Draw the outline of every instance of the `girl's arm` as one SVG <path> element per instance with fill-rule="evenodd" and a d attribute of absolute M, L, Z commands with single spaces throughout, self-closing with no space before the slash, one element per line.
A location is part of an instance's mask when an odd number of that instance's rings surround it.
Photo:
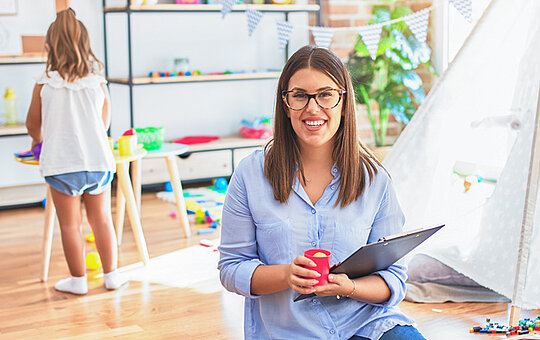
<path fill-rule="evenodd" d="M 41 114 L 41 100 L 40 93 L 43 86 L 42 84 L 36 84 L 34 88 L 30 105 L 27 115 L 26 124 L 29 136 L 32 138 L 32 148 L 37 144 L 42 141 L 42 131 L 41 129 L 42 125 Z"/>
<path fill-rule="evenodd" d="M 105 129 L 107 130 L 109 128 L 110 124 L 110 97 L 108 89 L 106 85 L 105 84 L 101 84 L 101 86 L 105 96 L 105 98 L 102 111 L 102 117 Z"/>

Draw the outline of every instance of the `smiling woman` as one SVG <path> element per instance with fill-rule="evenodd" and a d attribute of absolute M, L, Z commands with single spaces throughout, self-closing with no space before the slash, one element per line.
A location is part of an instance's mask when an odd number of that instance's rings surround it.
<path fill-rule="evenodd" d="M 279 80 L 276 99 L 274 138 L 263 151 L 257 151 L 238 165 L 231 179 L 223 209 L 219 268 L 221 281 L 225 288 L 245 297 L 245 339 L 293 338 L 386 339 L 392 336 L 416 340 L 424 337 L 410 324 L 414 323 L 394 307 L 405 297 L 405 267 L 399 262 L 375 274 L 353 280 L 344 274 L 329 274 L 327 283 L 319 285 L 313 261 L 299 254 L 314 248 L 331 251 L 331 265 L 344 259 L 360 246 L 401 231 L 404 221 L 389 176 L 380 164 L 357 137 L 354 95 L 349 74 L 339 57 L 325 49 L 307 46 L 297 51 L 287 62 Z M 292 302 L 297 293 L 306 294 L 314 293 L 317 297 L 307 300 Z"/>

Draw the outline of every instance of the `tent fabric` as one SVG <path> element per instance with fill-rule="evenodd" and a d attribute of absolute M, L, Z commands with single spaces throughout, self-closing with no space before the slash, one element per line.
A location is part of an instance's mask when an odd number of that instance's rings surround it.
<path fill-rule="evenodd" d="M 448 225 L 416 251 L 431 256 L 482 285 L 511 299 L 513 295 L 527 185 L 534 122 L 537 110 L 540 73 L 540 2 L 524 0 L 493 0 L 452 63 L 433 88 L 384 161 L 384 165 L 390 173 L 407 220 L 405 228 L 410 229 L 443 223 Z M 524 284 L 519 300 L 513 302 L 524 308 L 540 308 L 540 202 L 536 208 L 532 236 L 526 239 L 529 245 L 527 269 L 521 273 Z M 472 183 L 467 191 L 465 181 Z M 491 124 L 498 121 L 507 123 Z"/>

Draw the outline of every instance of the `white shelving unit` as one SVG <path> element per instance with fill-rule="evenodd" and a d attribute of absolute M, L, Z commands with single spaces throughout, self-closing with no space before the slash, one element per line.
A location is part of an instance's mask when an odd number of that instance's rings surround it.
<path fill-rule="evenodd" d="M 220 20 L 221 4 L 213 5 L 205 4 L 191 5 L 160 4 L 152 6 L 106 6 L 106 1 L 103 1 L 103 10 L 106 74 L 109 74 L 108 64 L 107 27 L 107 17 L 112 14 L 125 13 L 127 28 L 127 76 L 121 77 L 107 77 L 110 84 L 124 85 L 128 87 L 129 115 L 129 124 L 133 128 L 135 118 L 134 111 L 137 106 L 134 100 L 134 87 L 138 88 L 142 86 L 151 86 L 161 84 L 190 84 L 195 85 L 205 83 L 227 83 L 221 86 L 232 87 L 236 82 L 275 79 L 280 77 L 280 72 L 268 71 L 247 72 L 226 74 L 204 74 L 192 76 L 157 77 L 134 76 L 133 56 L 137 57 L 133 44 L 138 39 L 133 32 L 132 25 L 132 16 L 161 13 L 176 13 L 180 16 L 196 13 L 211 13 Z M 223 136 L 218 140 L 206 144 L 190 145 L 190 151 L 188 155 L 184 155 L 178 159 L 180 175 L 183 181 L 201 181 L 219 177 L 230 177 L 240 159 L 246 156 L 255 149 L 260 148 L 265 144 L 266 140 L 246 139 L 237 136 Z M 249 8 L 266 13 L 284 13 L 285 22 L 289 20 L 289 13 L 315 13 L 320 23 L 320 0 L 317 0 L 318 4 L 266 5 L 233 5 L 231 15 L 237 15 L 244 12 Z M 143 160 L 142 169 L 143 173 L 142 180 L 144 184 L 160 183 L 168 180 L 166 169 L 161 163 L 149 159 Z M 288 57 L 288 47 L 284 53 L 284 62 Z M 167 15 L 163 20 L 176 20 Z M 201 116 L 201 125 L 208 118 Z M 197 27 L 189 27 L 193 31 L 197 31 Z M 115 36 L 116 46 L 120 40 Z M 235 50 L 232 46 L 230 54 Z M 256 87 L 249 90 L 256 91 Z M 160 125 L 158 120 L 155 125 Z M 216 85 L 211 86 L 214 90 Z M 117 35 L 116 30 L 113 34 Z"/>

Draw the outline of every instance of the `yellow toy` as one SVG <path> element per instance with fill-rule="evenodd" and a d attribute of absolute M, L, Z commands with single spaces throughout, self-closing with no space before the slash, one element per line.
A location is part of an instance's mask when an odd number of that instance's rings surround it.
<path fill-rule="evenodd" d="M 93 234 L 93 233 L 86 235 L 85 238 L 88 242 L 95 242 L 95 238 Z"/>
<path fill-rule="evenodd" d="M 101 261 L 98 253 L 96 252 L 91 252 L 87 254 L 85 261 L 87 267 L 91 270 L 97 270 L 101 265 Z"/>
<path fill-rule="evenodd" d="M 314 254 L 313 257 L 327 257 L 327 255 L 321 252 L 318 252 Z"/>

